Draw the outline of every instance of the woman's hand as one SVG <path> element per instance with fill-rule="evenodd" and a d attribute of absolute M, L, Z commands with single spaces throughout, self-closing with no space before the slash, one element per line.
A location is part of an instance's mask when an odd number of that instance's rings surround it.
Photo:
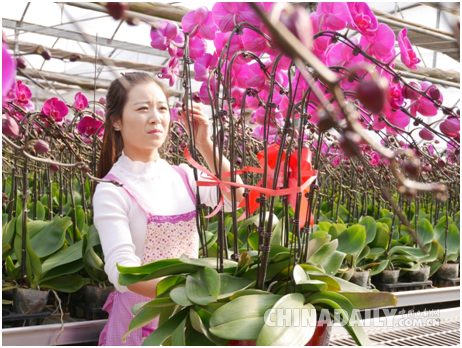
<path fill-rule="evenodd" d="M 200 152 L 207 147 L 210 147 L 212 143 L 210 138 L 209 123 L 208 117 L 204 114 L 199 104 L 193 104 L 192 110 L 189 106 L 189 115 L 191 123 L 191 128 L 194 132 L 195 143 L 196 147 Z M 186 111 L 185 110 L 185 106 L 183 106 L 183 110 L 179 112 L 186 130 L 186 131 L 190 137 Z"/>

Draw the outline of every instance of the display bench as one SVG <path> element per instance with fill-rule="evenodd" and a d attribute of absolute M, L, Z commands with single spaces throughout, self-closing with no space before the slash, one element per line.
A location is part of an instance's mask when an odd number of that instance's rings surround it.
<path fill-rule="evenodd" d="M 60 334 L 62 326 L 59 320 L 59 314 L 56 314 L 56 324 L 2 329 L 3 346 L 53 346 L 59 334 L 57 345 L 76 345 L 85 343 L 98 342 L 99 336 L 107 321 L 107 319 L 87 321 L 78 321 L 64 324 L 64 331 Z M 460 286 L 454 287 L 400 292 L 394 293 L 398 300 L 397 308 L 430 304 L 460 301 Z M 438 311 L 442 326 L 425 329 L 430 333 L 435 329 L 434 335 L 429 337 L 437 337 L 441 334 L 451 337 L 457 334 L 460 342 L 460 331 L 459 326 L 460 308 L 451 308 Z M 367 319 L 365 326 L 370 325 L 367 331 L 373 341 L 378 341 L 374 339 L 378 331 L 386 334 L 386 330 L 397 330 L 403 335 L 402 339 L 411 337 L 415 333 L 417 335 L 426 328 L 412 327 L 392 327 L 404 316 L 396 315 L 386 319 L 390 322 L 385 327 L 373 326 L 371 320 L 384 320 L 383 318 Z M 356 345 L 342 326 L 335 324 L 332 332 L 331 345 Z M 397 341 L 390 345 L 398 345 Z"/>

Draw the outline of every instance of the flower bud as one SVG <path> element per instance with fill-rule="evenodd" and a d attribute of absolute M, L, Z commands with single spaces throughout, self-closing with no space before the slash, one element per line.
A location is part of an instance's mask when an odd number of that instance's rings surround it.
<path fill-rule="evenodd" d="M 192 98 L 193 102 L 197 103 L 201 103 L 201 101 L 202 101 L 200 96 L 199 93 L 200 92 L 195 92 L 192 94 Z"/>
<path fill-rule="evenodd" d="M 58 165 L 53 164 L 49 164 L 48 168 L 52 171 L 55 172 L 59 172 L 60 168 Z"/>
<path fill-rule="evenodd" d="M 419 135 L 422 139 L 429 141 L 432 141 L 434 138 L 434 134 L 427 129 L 428 128 L 422 128 L 424 129 L 420 130 Z"/>
<path fill-rule="evenodd" d="M 364 171 L 364 170 L 362 166 L 357 166 L 356 170 L 358 171 L 356 172 L 363 173 Z"/>
<path fill-rule="evenodd" d="M 357 96 L 359 100 L 364 106 L 366 108 L 377 115 L 383 108 L 385 104 L 386 96 L 386 79 L 382 78 L 377 81 L 364 81 L 359 84 L 356 89 Z"/>
<path fill-rule="evenodd" d="M 404 171 L 408 174 L 409 177 L 413 179 L 417 179 L 419 177 L 420 171 L 420 162 L 417 158 L 413 157 L 411 157 L 404 161 L 403 166 Z"/>
<path fill-rule="evenodd" d="M 454 138 L 459 134 L 460 130 L 460 120 L 454 117 L 448 117 L 446 120 L 441 123 L 439 127 L 440 127 L 441 132 L 450 137 Z"/>
<path fill-rule="evenodd" d="M 88 173 L 90 170 L 90 169 L 88 165 L 84 163 L 82 163 L 79 167 L 82 172 L 84 173 Z"/>
<path fill-rule="evenodd" d="M 17 59 L 17 67 L 21 69 L 23 69 L 27 68 L 28 65 L 25 59 L 21 56 L 20 55 Z"/>
<path fill-rule="evenodd" d="M 441 96 L 441 92 L 439 90 L 436 86 L 431 86 L 428 92 L 428 95 L 434 100 L 439 100 Z"/>
<path fill-rule="evenodd" d="M 241 165 L 242 163 L 242 159 L 240 157 L 236 157 L 236 163 L 237 165 Z"/>
<path fill-rule="evenodd" d="M 414 100 L 418 100 L 421 96 L 421 95 L 410 88 L 406 85 L 404 85 L 402 91 L 404 98 Z M 421 91 L 421 88 L 419 84 L 415 82 L 410 82 L 409 85 L 418 90 Z"/>
<path fill-rule="evenodd" d="M 339 143 L 346 156 L 351 157 L 355 157 L 356 155 L 355 146 L 359 152 L 359 149 L 357 148 L 361 139 L 360 135 L 352 132 L 350 131 L 346 131 L 342 137 L 340 138 Z"/>
<path fill-rule="evenodd" d="M 35 143 L 34 148 L 38 153 L 46 153 L 50 151 L 50 149 L 49 144 L 45 141 L 40 139 Z"/>
<path fill-rule="evenodd" d="M 99 103 L 103 105 L 107 104 L 106 103 L 106 98 L 104 97 L 102 97 L 99 99 Z"/>
<path fill-rule="evenodd" d="M 108 12 L 113 18 L 117 20 L 121 19 L 125 15 L 125 11 L 128 10 L 128 3 L 124 2 L 107 2 L 106 5 Z"/>
<path fill-rule="evenodd" d="M 52 56 L 50 50 L 46 49 L 41 52 L 41 56 L 46 60 L 50 60 Z"/>
<path fill-rule="evenodd" d="M 432 169 L 431 165 L 427 164 L 425 165 L 424 165 L 423 169 L 428 172 L 431 172 L 432 170 Z"/>
<path fill-rule="evenodd" d="M 8 136 L 13 138 L 17 138 L 19 133 L 19 127 L 17 123 L 13 118 L 8 115 L 3 115 L 2 120 L 2 133 Z"/>
<path fill-rule="evenodd" d="M 80 60 L 81 60 L 82 57 L 81 54 L 75 53 L 73 54 L 69 57 L 69 59 L 72 63 L 73 62 Z"/>
<path fill-rule="evenodd" d="M 140 24 L 140 20 L 136 17 L 130 17 L 126 19 L 126 22 L 127 24 L 132 26 L 136 26 Z"/>

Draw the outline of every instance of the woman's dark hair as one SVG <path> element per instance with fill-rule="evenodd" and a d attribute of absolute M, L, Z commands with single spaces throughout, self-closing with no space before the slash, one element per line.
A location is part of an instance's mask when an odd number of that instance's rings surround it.
<path fill-rule="evenodd" d="M 122 119 L 123 110 L 127 100 L 127 96 L 130 88 L 137 85 L 154 82 L 161 88 L 165 95 L 167 102 L 169 97 L 168 93 L 164 85 L 155 78 L 154 76 L 144 72 L 134 72 L 125 74 L 112 82 L 109 87 L 106 98 L 106 112 L 102 148 L 99 159 L 97 170 L 96 177 L 103 178 L 110 170 L 121 154 L 124 145 L 120 130 L 116 132 L 113 126 L 115 122 Z M 168 136 L 159 152 L 163 153 L 168 147 L 169 136 Z M 91 195 L 91 199 L 93 199 L 93 195 L 96 188 L 96 182 L 93 183 Z M 170 132 L 170 125 L 168 132 Z"/>

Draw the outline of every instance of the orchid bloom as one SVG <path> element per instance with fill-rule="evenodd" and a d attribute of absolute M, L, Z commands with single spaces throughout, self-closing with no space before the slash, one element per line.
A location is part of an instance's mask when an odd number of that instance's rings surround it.
<path fill-rule="evenodd" d="M 179 59 L 176 55 L 175 57 L 171 58 L 167 67 L 162 68 L 160 73 L 158 75 L 159 78 L 165 79 L 169 79 L 169 86 L 172 87 L 176 82 L 178 78 L 179 68 Z"/>
<path fill-rule="evenodd" d="M 66 115 L 67 115 L 69 110 L 66 104 L 55 97 L 52 98 L 47 100 L 43 105 L 42 110 L 41 112 L 46 115 L 51 116 L 57 123 L 61 123 Z"/>
<path fill-rule="evenodd" d="M 13 58 L 8 51 L 8 45 L 2 42 L 2 97 L 5 97 L 8 92 L 14 83 L 15 78 L 16 64 L 16 59 Z"/>
<path fill-rule="evenodd" d="M 228 56 L 224 55 L 225 59 L 230 60 L 234 54 L 240 51 L 245 50 L 245 48 L 242 35 L 233 35 L 233 36 L 229 45 L 229 51 L 224 53 L 228 53 Z M 224 47 L 227 43 L 232 32 L 227 32 L 225 33 L 217 33 L 215 40 L 213 42 L 216 49 L 217 55 L 221 55 L 222 51 Z M 251 61 L 251 57 L 245 58 L 241 55 L 240 55 L 234 60 L 234 64 L 245 64 L 250 61 Z M 221 64 L 225 65 L 225 61 Z"/>
<path fill-rule="evenodd" d="M 214 97 L 216 89 L 217 91 L 218 86 L 218 82 L 216 81 L 214 76 L 212 76 L 210 83 L 210 92 L 212 97 L 212 101 L 210 100 L 207 85 L 208 81 L 203 82 L 199 91 L 199 95 L 201 99 L 203 104 L 207 105 L 211 105 L 212 102 L 214 102 Z"/>
<path fill-rule="evenodd" d="M 394 47 L 396 38 L 394 33 L 392 29 L 385 24 L 381 23 L 378 26 L 377 31 L 375 31 L 375 36 L 362 36 L 360 40 L 360 44 L 369 55 L 374 56 L 381 61 L 385 61 L 390 58 L 393 54 L 392 52 Z"/>
<path fill-rule="evenodd" d="M 390 85 L 387 90 L 387 100 L 391 107 L 396 110 L 400 108 L 404 103 L 404 98 L 402 94 L 402 90 L 400 85 L 398 84 L 390 84 Z"/>
<path fill-rule="evenodd" d="M 156 23 L 156 29 L 152 29 L 150 34 L 152 39 L 151 44 L 152 47 L 160 50 L 164 50 L 168 49 L 170 55 L 173 57 L 177 55 L 178 47 L 176 46 L 184 46 L 184 32 L 180 31 L 175 23 L 168 21 L 161 21 Z"/>
<path fill-rule="evenodd" d="M 353 49 L 350 47 L 342 43 L 338 43 L 334 45 L 333 44 L 331 49 L 326 54 L 326 62 L 328 66 L 339 66 L 349 68 L 364 62 L 364 57 L 361 55 L 353 55 Z M 359 45 L 356 38 L 351 38 L 351 40 L 355 45 Z"/>
<path fill-rule="evenodd" d="M 432 116 L 436 116 L 438 111 L 437 107 L 435 106 L 433 101 L 427 99 L 419 94 L 417 100 L 412 104 L 410 109 L 410 113 L 415 116 L 417 112 L 423 116 L 431 117 Z M 428 93 L 432 86 L 431 82 L 424 81 L 420 83 L 420 90 Z M 442 103 L 443 99 L 441 94 L 439 99 Z"/>
<path fill-rule="evenodd" d="M 378 23 L 376 18 L 374 14 L 370 9 L 366 2 L 346 2 L 351 15 L 351 21 L 349 25 L 352 29 L 356 30 L 363 35 L 368 36 L 375 36 L 375 33 L 378 27 Z"/>
<path fill-rule="evenodd" d="M 218 57 L 217 54 L 213 54 L 206 53 L 197 59 L 194 64 L 195 78 L 196 81 L 198 81 L 202 82 L 207 81 L 209 75 L 211 70 L 216 66 L 218 61 Z"/>
<path fill-rule="evenodd" d="M 24 105 L 28 103 L 32 97 L 32 94 L 28 86 L 22 83 L 22 81 L 18 80 L 16 84 L 16 91 L 15 89 L 16 98 L 14 99 L 14 103 L 20 105 L 20 106 Z"/>
<path fill-rule="evenodd" d="M 385 116 L 388 122 L 394 126 L 403 129 L 405 129 L 410 122 L 410 117 L 401 110 L 386 112 L 384 116 Z M 373 130 L 380 130 L 386 128 L 388 133 L 396 136 L 398 133 L 394 128 L 389 126 L 386 122 L 380 120 L 380 115 L 374 115 Z"/>
<path fill-rule="evenodd" d="M 73 105 L 74 109 L 78 111 L 81 111 L 87 108 L 88 106 L 88 101 L 86 97 L 80 92 L 78 92 L 75 96 L 75 101 Z"/>
<path fill-rule="evenodd" d="M 345 2 L 319 2 L 318 6 L 316 11 L 321 17 L 319 21 L 319 30 L 328 30 L 339 31 L 343 29 L 347 26 L 347 23 L 351 22 L 351 17 L 350 12 Z"/>
<path fill-rule="evenodd" d="M 95 119 L 91 116 L 84 116 L 78 123 L 76 128 L 79 133 L 82 137 L 86 143 L 91 143 L 91 139 L 96 133 L 98 130 L 97 136 L 101 138 L 104 130 L 104 128 L 100 128 L 103 124 L 103 122 L 97 119 Z"/>
<path fill-rule="evenodd" d="M 309 149 L 303 147 L 301 155 L 301 163 L 298 163 L 298 150 L 294 152 L 287 158 L 285 151 L 283 152 L 279 173 L 275 173 L 275 169 L 279 150 L 279 145 L 274 144 L 267 149 L 268 154 L 267 183 L 267 188 L 271 188 L 276 189 L 284 186 L 284 171 L 280 169 L 284 168 L 286 159 L 289 161 L 289 173 L 288 188 L 297 188 L 299 179 L 298 174 L 300 169 L 301 175 L 300 181 L 303 185 L 307 181 L 311 182 L 315 180 L 317 171 L 311 169 L 311 153 Z M 308 200 L 305 194 L 311 192 L 308 186 L 303 192 L 301 196 L 300 206 L 299 225 L 300 228 L 304 226 L 306 222 L 309 209 Z M 259 204 L 256 200 L 260 195 L 259 191 L 254 190 L 249 191 L 249 215 L 258 210 Z M 290 193 L 287 198 L 291 206 L 295 210 L 297 199 L 297 193 Z M 263 151 L 256 155 L 262 167 L 265 165 L 264 153 Z M 237 208 L 245 207 L 246 201 L 244 198 Z M 247 218 L 247 212 L 245 211 L 237 221 Z M 277 178 L 276 188 L 272 187 L 275 175 Z M 262 187 L 263 183 L 263 179 L 255 186 Z M 310 220 L 310 226 L 314 225 L 313 216 Z"/>
<path fill-rule="evenodd" d="M 212 19 L 212 13 L 204 6 L 203 6 L 187 13 L 182 19 L 182 27 L 185 32 L 188 32 L 190 37 L 196 36 L 203 39 L 212 40 L 214 39 L 216 34 L 217 28 Z"/>
<path fill-rule="evenodd" d="M 421 60 L 417 57 L 407 36 L 407 28 L 403 28 L 398 35 L 398 41 L 401 53 L 401 59 L 402 63 L 412 70 L 418 70 L 417 64 L 420 63 Z"/>
<path fill-rule="evenodd" d="M 259 27 L 261 23 L 261 20 L 257 13 L 253 10 L 249 4 L 245 2 L 216 2 L 212 9 L 212 17 L 213 21 L 219 28 L 222 33 L 228 32 L 233 30 L 236 24 L 243 22 L 247 22 L 257 27 Z M 256 2 L 255 5 L 259 7 L 264 12 L 264 6 L 261 2 Z"/>

